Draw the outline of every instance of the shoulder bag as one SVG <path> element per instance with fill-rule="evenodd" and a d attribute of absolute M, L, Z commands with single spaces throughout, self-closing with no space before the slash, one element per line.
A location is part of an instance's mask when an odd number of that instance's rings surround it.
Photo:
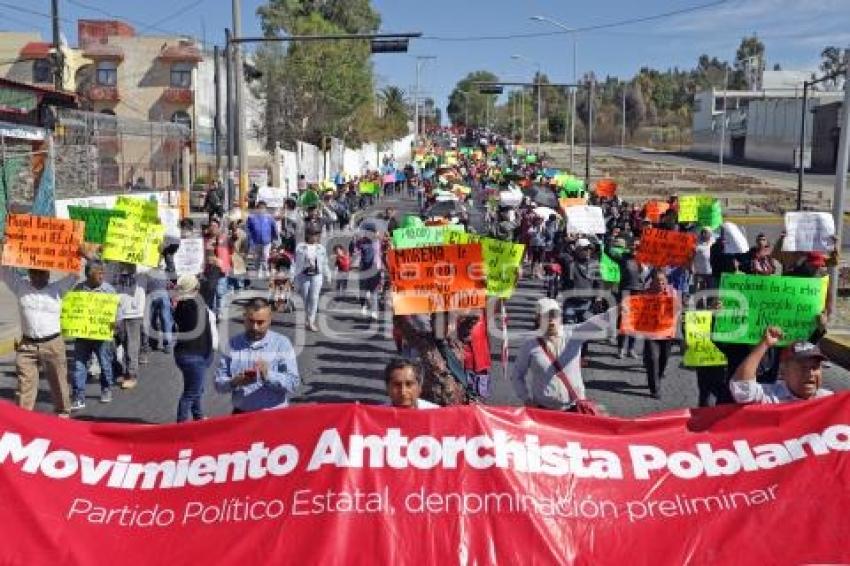
<path fill-rule="evenodd" d="M 551 364 L 555 367 L 557 376 L 566 388 L 570 396 L 575 401 L 574 408 L 574 412 L 581 414 L 596 416 L 603 414 L 598 406 L 592 401 L 585 399 L 580 399 L 566 375 L 562 366 L 558 360 L 550 351 L 542 337 L 538 337 L 538 342 L 541 348 L 547 356 Z"/>

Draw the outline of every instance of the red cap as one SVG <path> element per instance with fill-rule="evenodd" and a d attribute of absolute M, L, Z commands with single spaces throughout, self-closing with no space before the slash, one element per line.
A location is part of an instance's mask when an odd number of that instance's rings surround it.
<path fill-rule="evenodd" d="M 821 252 L 808 252 L 806 258 L 806 262 L 815 267 L 826 267 L 826 255 Z"/>

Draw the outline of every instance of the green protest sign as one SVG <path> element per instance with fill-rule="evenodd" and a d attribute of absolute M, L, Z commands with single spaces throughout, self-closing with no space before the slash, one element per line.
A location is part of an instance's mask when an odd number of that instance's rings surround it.
<path fill-rule="evenodd" d="M 717 199 L 708 195 L 684 195 L 679 198 L 678 221 L 683 223 L 686 222 L 697 222 L 700 207 L 705 206 L 709 206 Z"/>
<path fill-rule="evenodd" d="M 711 204 L 705 205 L 701 205 L 698 210 L 698 215 L 697 222 L 700 226 L 707 227 L 715 230 L 721 226 L 723 222 L 722 209 L 720 201 L 715 199 Z"/>
<path fill-rule="evenodd" d="M 705 367 L 726 365 L 727 361 L 726 357 L 715 345 L 711 340 L 711 333 L 712 311 L 706 310 L 685 312 L 684 327 L 686 349 L 683 359 L 683 364 L 687 367 Z"/>
<path fill-rule="evenodd" d="M 109 224 L 109 219 L 113 217 L 118 217 L 122 218 L 126 217 L 126 212 L 119 210 L 97 208 L 76 206 L 68 206 L 69 219 L 74 220 L 80 220 L 85 223 L 84 240 L 90 243 L 103 244 L 105 240 L 107 228 Z"/>
<path fill-rule="evenodd" d="M 121 195 L 118 197 L 114 208 L 125 213 L 127 218 L 136 218 L 141 221 L 155 224 L 159 222 L 158 204 L 156 200 L 151 200 Z"/>
<path fill-rule="evenodd" d="M 520 266 L 524 251 L 524 245 L 457 231 L 445 231 L 443 240 L 446 245 L 460 245 L 476 243 L 480 243 L 485 267 L 486 286 L 488 295 L 506 299 L 511 297 L 515 289 Z"/>
<path fill-rule="evenodd" d="M 782 329 L 784 335 L 781 346 L 799 340 L 807 340 L 816 327 L 816 318 L 824 309 L 829 277 L 815 278 L 783 276 L 765 276 L 725 273 L 721 276 L 720 293 L 723 309 L 717 313 L 712 338 L 716 342 L 747 344 L 758 344 L 767 326 L 776 326 Z"/>
<path fill-rule="evenodd" d="M 359 183 L 359 194 L 368 194 L 373 195 L 378 194 L 379 190 L 377 183 L 370 181 L 364 181 Z"/>
<path fill-rule="evenodd" d="M 621 278 L 620 269 L 619 265 L 606 254 L 602 251 L 599 264 L 601 277 L 603 281 L 613 283 L 619 283 Z"/>
<path fill-rule="evenodd" d="M 449 231 L 464 231 L 464 226 L 450 224 L 443 226 L 417 226 L 405 228 L 398 228 L 392 232 L 393 247 L 396 249 L 402 249 L 443 245 L 444 241 L 444 232 Z"/>

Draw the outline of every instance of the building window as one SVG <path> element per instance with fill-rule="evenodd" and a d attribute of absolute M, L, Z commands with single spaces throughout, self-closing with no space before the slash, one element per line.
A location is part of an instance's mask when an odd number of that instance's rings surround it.
<path fill-rule="evenodd" d="M 171 68 L 171 86 L 177 88 L 191 88 L 192 84 L 192 65 L 189 63 L 174 63 Z"/>
<path fill-rule="evenodd" d="M 117 86 L 117 63 L 113 61 L 98 61 L 96 69 L 96 83 L 101 86 Z"/>
<path fill-rule="evenodd" d="M 52 82 L 51 75 L 51 65 L 49 60 L 45 59 L 40 59 L 33 61 L 33 83 L 48 83 Z"/>
<path fill-rule="evenodd" d="M 192 125 L 192 121 L 190 116 L 187 112 L 183 111 L 176 111 L 171 117 L 171 122 L 178 124 L 183 125 L 190 129 L 191 129 Z"/>

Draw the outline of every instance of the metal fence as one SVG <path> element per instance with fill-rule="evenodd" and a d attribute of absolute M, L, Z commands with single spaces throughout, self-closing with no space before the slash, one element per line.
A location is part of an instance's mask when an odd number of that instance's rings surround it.
<path fill-rule="evenodd" d="M 189 128 L 183 125 L 166 122 L 155 122 L 84 111 L 63 109 L 58 111 L 56 132 L 57 152 L 57 190 L 61 192 L 64 184 L 88 187 L 87 192 L 106 193 L 120 191 L 133 184 L 138 184 L 155 189 L 175 188 L 180 186 L 181 157 L 183 148 L 190 142 L 191 134 Z M 74 155 L 72 159 L 62 159 L 63 155 Z"/>

